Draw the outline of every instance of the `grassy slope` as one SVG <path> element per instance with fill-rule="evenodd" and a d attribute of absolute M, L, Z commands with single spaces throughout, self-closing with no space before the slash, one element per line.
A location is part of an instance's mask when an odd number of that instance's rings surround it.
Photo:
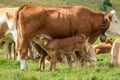
<path fill-rule="evenodd" d="M 5 61 L 3 55 L 3 51 L 0 51 L 0 80 L 34 80 L 119 80 L 120 76 L 120 69 L 110 64 L 110 62 L 111 58 L 110 53 L 101 55 L 97 55 L 97 58 L 100 60 L 97 62 L 95 62 L 96 67 L 92 67 L 90 66 L 86 68 L 80 68 L 82 69 L 76 68 L 75 68 L 72 70 L 65 69 L 67 68 L 67 65 L 63 64 L 58 64 L 57 67 L 58 70 L 55 72 L 49 72 L 49 65 L 47 65 L 47 69 L 46 67 L 45 71 L 39 72 L 41 71 L 37 71 L 38 62 L 34 62 L 28 61 L 29 66 L 29 70 L 24 72 L 19 70 L 19 62 L 13 60 Z M 31 4 L 45 6 L 60 6 L 77 5 L 83 5 L 90 8 L 91 9 L 98 11 L 99 11 L 99 8 L 102 3 L 103 0 L 0 0 L 0 7 L 17 7 L 22 4 Z M 113 4 L 113 6 L 120 18 L 120 0 L 110 0 Z M 99 43 L 99 40 L 97 40 L 95 44 Z M 114 38 L 113 42 L 117 37 L 113 37 Z M 110 11 L 111 8 L 108 7 Z M 73 64 L 76 65 L 76 63 Z"/>
<path fill-rule="evenodd" d="M 30 4 L 44 6 L 61 6 L 76 5 L 82 5 L 90 8 L 91 9 L 95 10 L 100 11 L 100 7 L 102 4 L 104 0 L 0 0 L 0 7 L 17 7 L 21 5 L 22 4 Z M 119 17 L 120 19 L 120 0 L 110 0 L 113 5 L 113 8 L 108 7 L 107 6 L 108 10 L 115 9 L 116 10 Z"/>

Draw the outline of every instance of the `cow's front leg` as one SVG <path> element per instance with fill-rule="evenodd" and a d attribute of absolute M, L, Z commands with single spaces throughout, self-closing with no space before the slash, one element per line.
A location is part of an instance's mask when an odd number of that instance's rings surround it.
<path fill-rule="evenodd" d="M 23 70 L 23 71 L 28 69 L 27 62 L 26 63 L 27 55 L 25 53 L 21 52 L 20 53 L 20 69 Z"/>
<path fill-rule="evenodd" d="M 21 59 L 20 62 L 20 66 L 21 64 L 20 68 L 22 71 L 23 69 L 23 71 L 28 69 L 27 64 L 25 59 Z"/>
<path fill-rule="evenodd" d="M 28 47 L 30 42 L 28 40 L 30 39 L 25 39 L 21 40 L 21 46 L 20 44 L 18 51 L 19 49 L 20 59 L 20 69 L 23 70 L 27 70 L 28 68 L 26 60 L 27 58 L 28 51 Z"/>

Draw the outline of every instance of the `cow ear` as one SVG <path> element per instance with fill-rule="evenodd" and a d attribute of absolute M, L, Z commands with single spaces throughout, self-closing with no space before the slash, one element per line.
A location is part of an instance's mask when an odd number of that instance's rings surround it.
<path fill-rule="evenodd" d="M 108 16 L 106 18 L 109 23 L 110 21 L 110 20 Z"/>
<path fill-rule="evenodd" d="M 106 14 L 106 18 L 109 23 L 111 21 L 110 16 L 110 14 Z"/>

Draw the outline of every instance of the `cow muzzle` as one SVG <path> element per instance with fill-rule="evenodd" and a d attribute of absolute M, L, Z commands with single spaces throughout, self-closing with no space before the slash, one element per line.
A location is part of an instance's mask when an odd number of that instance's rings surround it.
<path fill-rule="evenodd" d="M 106 35 L 100 35 L 100 40 L 101 42 L 105 42 L 106 38 L 107 38 Z"/>

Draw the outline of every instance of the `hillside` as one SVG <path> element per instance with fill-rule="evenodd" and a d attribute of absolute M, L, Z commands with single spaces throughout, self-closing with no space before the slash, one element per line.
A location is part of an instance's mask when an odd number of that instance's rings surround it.
<path fill-rule="evenodd" d="M 100 8 L 101 7 L 105 7 L 103 5 L 103 1 L 105 1 L 105 0 L 0 0 L 0 7 L 17 7 L 21 5 L 22 4 L 29 4 L 43 6 L 69 6 L 67 5 L 71 6 L 78 5 L 82 5 L 87 7 L 93 10 L 100 11 L 101 11 Z M 109 12 L 111 9 L 115 9 L 117 13 L 117 14 L 119 17 L 120 19 L 120 0 L 107 0 L 106 1 L 110 1 L 111 4 L 112 2 L 112 7 L 106 6 L 105 6 Z"/>

